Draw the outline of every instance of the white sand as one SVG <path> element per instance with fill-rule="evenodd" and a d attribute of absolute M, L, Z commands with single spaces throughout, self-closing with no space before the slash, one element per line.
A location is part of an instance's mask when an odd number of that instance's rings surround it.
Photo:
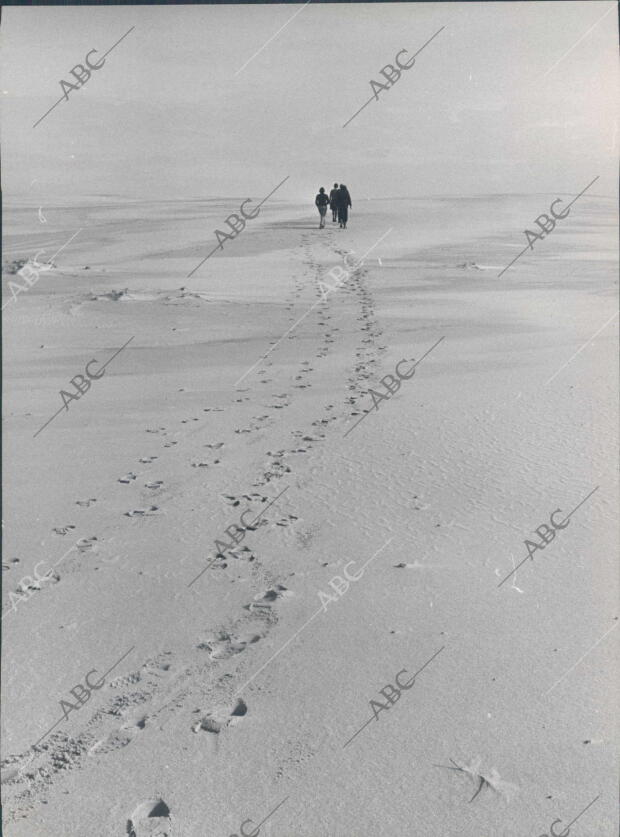
<path fill-rule="evenodd" d="M 156 833 L 179 837 L 226 837 L 260 821 L 288 796 L 260 831 L 268 837 L 373 837 L 402 834 L 490 837 L 544 834 L 558 817 L 566 824 L 600 794 L 573 830 L 580 837 L 612 837 L 618 830 L 612 712 L 618 698 L 608 684 L 617 626 L 615 441 L 616 437 L 616 203 L 603 182 L 577 202 L 569 218 L 501 277 L 497 275 L 524 246 L 524 224 L 548 208 L 552 195 L 355 202 L 349 230 L 320 230 L 314 210 L 273 199 L 238 238 L 185 278 L 214 245 L 213 231 L 239 205 L 236 197 L 204 202 L 142 203 L 108 199 L 44 209 L 49 223 L 41 225 L 34 204 L 6 207 L 5 259 L 51 254 L 81 228 L 48 273 L 4 310 L 5 523 L 3 784 L 6 833 L 13 837 L 100 837 Z M 528 553 L 523 542 L 560 507 L 567 515 L 597 485 L 598 489 L 550 544 L 498 589 L 499 581 Z M 442 647 L 408 693 L 342 749 L 373 712 L 368 702 L 403 669 L 414 673 Z M 217 562 L 188 587 L 215 554 L 214 544 L 248 507 L 254 518 L 285 488 L 240 546 L 239 557 Z M 397 393 L 343 438 L 398 361 L 416 359 L 444 337 Z M 133 337 L 87 393 L 33 438 L 61 404 L 59 392 L 93 357 L 102 364 Z M 321 302 L 316 285 L 350 248 L 359 257 L 390 229 L 355 277 Z M 63 715 L 59 702 L 93 669 L 91 683 L 131 648 L 105 684 L 33 749 L 32 745 Z M 58 575 L 12 610 L 9 595 L 41 560 Z M 355 572 L 378 552 L 359 581 L 321 613 L 319 596 L 334 576 Z M 449 767 L 451 759 L 490 780 L 470 805 L 479 780 Z M 299 325 L 235 387 L 235 383 L 314 304 Z M 62 556 L 81 537 L 92 544 Z"/>

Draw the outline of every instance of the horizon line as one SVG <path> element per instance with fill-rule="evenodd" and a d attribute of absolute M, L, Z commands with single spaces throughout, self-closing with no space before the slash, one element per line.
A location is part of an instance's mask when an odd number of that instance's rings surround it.
<path fill-rule="evenodd" d="M 162 196 L 156 197 L 139 197 L 135 195 L 121 194 L 94 193 L 74 196 L 68 195 L 58 195 L 59 201 L 82 201 L 98 199 L 120 200 L 125 201 L 161 203 L 168 202 L 195 202 L 239 200 L 248 199 L 247 193 L 239 194 L 203 196 L 171 197 Z M 461 194 L 451 193 L 443 193 L 412 195 L 405 195 L 357 196 L 356 201 L 364 201 L 448 199 L 462 199 L 500 197 L 523 197 L 546 196 L 551 194 L 571 196 L 573 192 L 565 191 L 549 190 L 540 192 L 485 192 Z M 11 199 L 29 202 L 33 205 L 40 205 L 40 199 L 35 199 L 24 193 L 15 192 L 11 193 L 4 190 L 4 200 Z M 272 203 L 298 203 L 303 197 L 288 199 L 274 198 Z M 591 193 L 590 197 L 617 199 L 618 195 L 612 195 Z M 250 196 L 258 199 L 259 195 Z M 49 202 L 47 206 L 55 206 Z"/>

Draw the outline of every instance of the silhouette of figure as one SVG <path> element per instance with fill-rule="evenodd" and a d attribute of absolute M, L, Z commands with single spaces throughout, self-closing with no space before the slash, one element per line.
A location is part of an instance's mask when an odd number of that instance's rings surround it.
<path fill-rule="evenodd" d="M 330 192 L 329 198 L 330 200 L 330 207 L 332 211 L 333 217 L 333 222 L 336 223 L 338 213 L 337 196 L 339 185 L 338 183 L 334 183 L 334 188 Z"/>
<path fill-rule="evenodd" d="M 341 184 L 337 193 L 338 220 L 341 228 L 346 228 L 348 217 L 348 208 L 352 206 L 351 197 L 346 185 Z"/>
<path fill-rule="evenodd" d="M 324 228 L 325 224 L 325 218 L 329 201 L 327 194 L 325 192 L 324 187 L 320 187 L 319 193 L 315 196 L 315 204 L 319 210 L 320 218 L 320 222 L 319 227 L 320 229 Z"/>

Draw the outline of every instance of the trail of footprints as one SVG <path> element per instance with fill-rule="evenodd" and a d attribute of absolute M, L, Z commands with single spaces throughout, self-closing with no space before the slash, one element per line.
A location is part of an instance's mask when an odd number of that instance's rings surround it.
<path fill-rule="evenodd" d="M 147 661 L 140 670 L 110 683 L 110 690 L 120 692 L 91 717 L 83 731 L 74 738 L 61 732 L 53 733 L 27 755 L 11 756 L 3 762 L 3 782 L 18 786 L 25 778 L 30 785 L 42 787 L 50 783 L 55 774 L 80 765 L 84 758 L 100 756 L 126 746 L 170 708 L 148 708 L 166 685 L 161 680 L 173 666 L 172 655 L 167 651 L 154 661 Z M 248 619 L 261 619 L 263 630 L 240 632 L 224 629 L 204 635 L 195 645 L 196 651 L 205 655 L 209 665 L 215 665 L 254 647 L 265 635 L 275 618 L 274 603 L 296 594 L 281 584 L 274 584 L 244 605 Z M 355 294 L 360 304 L 361 341 L 355 352 L 356 364 L 347 381 L 348 394 L 342 402 L 351 417 L 360 414 L 355 405 L 368 391 L 364 384 L 374 375 L 372 367 L 387 347 L 375 345 L 382 333 L 375 318 L 372 297 L 362 284 L 363 271 L 358 271 L 338 293 Z M 314 445 L 324 441 L 327 426 L 338 419 L 335 404 L 325 405 L 323 416 L 312 421 L 310 431 L 293 430 L 291 448 L 267 452 L 262 472 L 252 484 L 258 489 L 291 474 L 294 457 L 310 453 Z M 239 699 L 231 705 L 223 702 L 209 709 L 194 708 L 189 726 L 192 732 L 215 738 L 227 728 L 240 722 L 249 712 L 246 703 Z M 172 836 L 171 814 L 163 798 L 153 798 L 140 804 L 128 817 L 126 831 L 130 837 L 159 834 Z M 270 413 L 290 406 L 292 397 L 288 392 L 273 393 L 265 412 L 253 418 L 249 426 L 235 429 L 236 434 L 254 433 L 275 422 Z M 326 357 L 339 329 L 330 327 L 328 299 L 317 305 L 318 323 L 323 329 L 323 344 L 317 351 L 316 358 Z M 218 441 L 205 444 L 206 458 L 189 462 L 191 468 L 208 468 L 220 464 L 225 442 Z M 236 508 L 242 501 L 264 505 L 271 498 L 255 491 L 239 495 L 222 495 L 225 501 Z M 309 360 L 302 360 L 291 388 L 308 388 L 314 370 Z M 170 438 L 166 427 L 147 428 L 145 432 L 160 437 L 164 448 L 177 446 L 180 440 Z M 154 503 L 125 512 L 126 517 L 148 517 L 160 511 Z M 142 486 L 155 497 L 164 489 L 163 479 L 148 479 Z M 78 552 L 85 553 L 97 546 L 97 535 L 77 541 Z M 97 737 L 93 729 L 117 718 L 122 722 L 102 737 Z M 134 469 L 117 479 L 120 485 L 132 487 L 140 477 Z M 299 519 L 293 514 L 284 514 L 273 521 L 274 525 L 287 528 Z M 246 544 L 237 548 L 235 556 L 254 562 L 257 556 Z M 148 454 L 139 458 L 137 464 L 157 468 L 158 455 Z M 303 281 L 296 279 L 294 298 L 286 307 L 292 311 L 303 290 Z M 64 536 L 73 533 L 77 524 L 70 523 L 54 528 L 54 534 Z M 181 707 L 192 690 L 190 686 L 173 701 L 172 713 Z M 261 386 L 270 383 L 267 372 L 273 361 L 266 361 L 258 374 Z M 237 389 L 231 403 L 243 403 L 250 388 Z M 87 509 L 98 501 L 95 497 L 75 501 L 80 508 Z M 35 795 L 29 787 L 17 793 L 28 800 Z M 12 569 L 20 560 L 14 557 L 3 569 Z M 180 420 L 183 425 L 199 421 L 197 416 Z M 203 412 L 223 412 L 223 407 L 208 407 Z M 251 530 L 268 523 L 264 518 L 259 518 Z M 312 263 L 312 267 L 318 272 L 319 265 Z"/>
<path fill-rule="evenodd" d="M 387 350 L 385 346 L 374 347 L 375 342 L 381 335 L 374 313 L 372 297 L 362 284 L 364 270 L 358 270 L 337 293 L 355 294 L 359 298 L 361 330 L 365 335 L 355 353 L 356 359 L 354 370 L 347 380 L 349 395 L 345 397 L 344 404 L 351 416 L 359 416 L 361 411 L 355 407 L 358 401 L 368 395 L 368 389 L 364 385 L 373 375 L 372 366 L 377 363 L 378 354 Z M 291 467 L 284 461 L 286 457 L 311 452 L 313 444 L 325 440 L 325 434 L 317 431 L 338 420 L 334 405 L 325 405 L 326 415 L 312 422 L 315 432 L 292 431 L 296 441 L 303 443 L 288 450 L 266 453 L 268 458 L 261 475 L 253 482 L 253 487 L 262 487 L 291 473 Z M 269 413 L 286 408 L 291 402 L 291 394 L 284 392 L 272 394 L 272 403 L 267 405 L 268 412 L 254 417 L 249 426 L 235 429 L 236 434 L 254 433 L 275 422 Z M 196 469 L 205 469 L 222 464 L 221 451 L 225 442 L 219 441 L 204 446 L 208 456 L 190 461 L 189 466 Z M 306 388 L 312 385 L 309 379 L 314 371 L 309 360 L 302 360 L 292 388 Z M 129 518 L 149 518 L 161 513 L 160 507 L 155 502 L 127 510 L 124 514 Z M 144 429 L 147 433 L 160 438 L 166 448 L 176 446 L 180 440 L 170 438 L 165 426 Z M 93 535 L 76 541 L 77 551 L 82 554 L 97 546 L 97 536 Z M 142 485 L 155 499 L 164 488 L 164 480 L 150 479 Z M 331 317 L 328 311 L 328 297 L 319 307 L 319 325 L 324 326 Z M 121 485 L 133 485 L 139 477 L 133 469 L 117 479 Z M 34 580 L 15 589 L 15 593 L 39 591 L 43 585 Z M 302 279 L 296 278 L 294 296 L 288 306 L 291 310 L 305 287 Z M 155 453 L 138 458 L 138 465 L 153 466 L 159 459 Z M 53 528 L 53 533 L 59 535 L 71 534 L 76 527 L 74 523 Z M 324 333 L 325 343 L 316 356 L 325 356 L 329 342 L 333 342 L 333 329 Z M 98 499 L 90 497 L 75 502 L 82 508 L 90 508 Z M 297 519 L 292 515 L 277 521 L 277 525 L 286 526 Z M 3 563 L 3 571 L 10 571 L 20 560 L 14 557 L 10 563 Z M 59 571 L 53 570 L 46 581 L 57 583 L 60 579 Z M 320 269 L 308 250 L 307 262 L 316 272 Z M 248 560 L 255 560 L 251 551 L 246 545 L 237 551 L 247 553 Z M 204 412 L 223 412 L 223 407 L 202 408 Z M 181 424 L 199 421 L 198 416 L 180 420 Z M 250 388 L 237 389 L 237 394 L 245 394 Z M 267 360 L 265 367 L 271 366 L 272 362 Z M 266 375 L 266 368 L 258 372 Z M 268 383 L 264 377 L 261 382 Z"/>

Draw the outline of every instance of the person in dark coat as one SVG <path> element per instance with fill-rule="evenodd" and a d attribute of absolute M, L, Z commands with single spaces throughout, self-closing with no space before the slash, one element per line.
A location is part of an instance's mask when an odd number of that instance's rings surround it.
<path fill-rule="evenodd" d="M 320 187 L 319 193 L 315 196 L 315 204 L 319 210 L 320 218 L 320 223 L 319 227 L 320 229 L 324 228 L 325 224 L 325 217 L 329 200 L 327 195 L 325 192 L 324 187 Z"/>
<path fill-rule="evenodd" d="M 330 202 L 330 207 L 332 211 L 333 217 L 333 222 L 336 222 L 338 213 L 337 196 L 339 185 L 338 183 L 334 183 L 334 188 L 330 192 L 329 198 Z"/>
<path fill-rule="evenodd" d="M 338 190 L 337 195 L 338 218 L 340 227 L 342 228 L 346 228 L 348 217 L 348 208 L 352 206 L 351 197 L 346 185 L 341 184 Z"/>

